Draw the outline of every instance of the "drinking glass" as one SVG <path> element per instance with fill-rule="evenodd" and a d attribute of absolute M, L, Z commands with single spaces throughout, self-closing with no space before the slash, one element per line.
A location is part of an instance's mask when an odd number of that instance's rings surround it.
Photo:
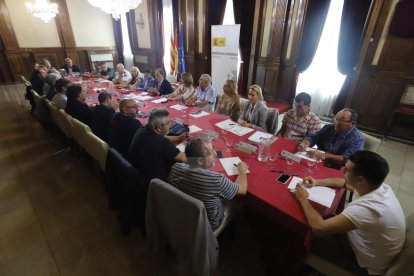
<path fill-rule="evenodd" d="M 226 152 L 231 152 L 231 149 L 234 143 L 233 140 L 232 140 L 228 138 L 227 139 L 226 137 L 225 142 L 228 148 L 227 147 Z"/>
<path fill-rule="evenodd" d="M 286 165 L 287 163 L 286 168 L 286 172 L 289 172 L 292 164 L 293 164 L 294 161 L 292 161 L 294 160 L 287 157 L 286 158 Z"/>
<path fill-rule="evenodd" d="M 306 160 L 306 162 L 308 166 L 307 170 L 305 170 L 309 173 L 313 173 L 313 167 L 314 167 L 316 162 L 313 160 L 310 159 Z"/>
<path fill-rule="evenodd" d="M 319 163 L 323 162 L 323 161 L 325 158 L 325 153 L 323 152 L 317 152 L 314 156 L 315 162 L 316 162 L 315 166 L 315 170 L 319 170 Z"/>
<path fill-rule="evenodd" d="M 272 152 L 271 152 L 269 156 L 269 160 L 272 162 L 267 163 L 270 165 L 268 166 L 274 167 L 275 165 L 274 161 L 279 158 L 279 153 L 276 151 Z"/>

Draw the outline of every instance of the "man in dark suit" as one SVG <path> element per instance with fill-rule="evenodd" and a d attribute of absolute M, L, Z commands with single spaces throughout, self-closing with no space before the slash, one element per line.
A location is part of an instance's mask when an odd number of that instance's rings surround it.
<path fill-rule="evenodd" d="M 136 102 L 132 99 L 123 99 L 119 105 L 119 112 L 115 113 L 110 123 L 109 130 L 109 135 L 108 142 L 111 147 L 117 150 L 126 158 L 129 146 L 133 138 L 136 131 L 141 128 L 142 124 L 135 118 L 138 112 L 138 106 Z"/>
<path fill-rule="evenodd" d="M 155 87 L 152 87 L 148 89 L 149 94 L 153 96 L 161 96 L 169 94 L 173 92 L 174 91 L 172 87 L 170 82 L 166 79 L 165 78 L 165 71 L 161 68 L 157 68 L 155 71 L 155 75 L 156 83 Z"/>
<path fill-rule="evenodd" d="M 86 97 L 86 92 L 82 90 L 82 86 L 75 84 L 68 86 L 67 93 L 67 103 L 65 108 L 65 112 L 70 115 L 74 118 L 77 119 L 87 125 L 90 126 L 92 112 L 89 106 L 85 103 Z"/>
<path fill-rule="evenodd" d="M 79 73 L 83 73 L 83 72 L 78 66 L 73 64 L 71 59 L 70 58 L 66 58 L 65 61 L 65 65 L 61 66 L 62 67 L 60 68 L 65 70 L 67 74 L 72 73 L 78 72 Z"/>
<path fill-rule="evenodd" d="M 113 100 L 111 94 L 107 92 L 103 92 L 99 94 L 98 99 L 100 104 L 96 106 L 92 112 L 91 124 L 91 128 L 95 135 L 96 135 L 100 138 L 106 142 L 108 142 L 109 132 L 109 128 L 110 122 L 115 112 L 116 104 Z"/>

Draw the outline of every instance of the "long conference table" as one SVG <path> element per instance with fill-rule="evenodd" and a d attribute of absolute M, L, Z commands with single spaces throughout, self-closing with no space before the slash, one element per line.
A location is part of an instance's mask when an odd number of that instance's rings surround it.
<path fill-rule="evenodd" d="M 169 107 L 181 103 L 168 101 L 164 103 L 154 103 L 149 99 L 145 105 L 141 104 L 140 111 L 149 113 L 154 108 L 167 108 L 172 119 L 178 118 L 188 125 L 195 125 L 204 131 L 211 130 L 220 134 L 219 138 L 213 140 L 213 146 L 216 151 L 221 151 L 224 157 L 232 157 L 237 156 L 248 165 L 250 173 L 248 173 L 248 191 L 243 201 L 249 207 L 293 232 L 303 240 L 303 252 L 297 252 L 299 256 L 305 256 L 310 249 L 310 244 L 312 233 L 300 204 L 293 193 L 288 188 L 289 183 L 283 184 L 276 182 L 276 178 L 282 174 L 287 165 L 284 159 L 278 158 L 273 162 L 259 162 L 257 156 L 257 152 L 253 154 L 248 154 L 236 149 L 234 145 L 240 141 L 251 143 L 246 139 L 255 132 L 251 132 L 241 137 L 228 131 L 224 134 L 216 124 L 229 118 L 211 111 L 207 116 L 196 118 L 189 115 L 201 109 L 197 107 L 188 107 L 181 111 Z M 97 99 L 100 89 L 107 89 L 117 101 L 131 93 L 140 94 L 142 91 L 115 88 L 107 83 L 100 83 L 91 77 L 82 83 L 87 90 L 87 104 L 92 105 L 99 103 Z M 310 175 L 306 170 L 305 162 L 298 163 L 293 161 L 288 173 L 302 178 L 309 175 L 315 178 L 342 177 L 342 173 L 338 170 L 326 167 L 319 163 Z M 328 208 L 313 202 L 311 203 L 318 211 L 323 216 L 342 211 L 345 199 L 345 189 L 337 189 L 332 206 Z M 279 137 L 271 146 L 271 152 L 285 150 L 295 154 L 297 145 L 294 141 Z M 218 160 L 212 170 L 226 175 L 225 170 Z M 225 142 L 226 138 L 235 141 L 229 150 Z M 147 118 L 138 118 L 142 124 L 147 124 Z M 201 132 L 195 132 L 189 136 L 198 136 Z M 236 176 L 229 176 L 230 179 L 235 180 Z M 156 96 L 153 100 L 160 98 Z"/>

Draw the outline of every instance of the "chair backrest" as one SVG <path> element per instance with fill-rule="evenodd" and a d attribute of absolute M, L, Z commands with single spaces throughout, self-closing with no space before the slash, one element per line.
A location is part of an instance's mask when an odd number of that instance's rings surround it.
<path fill-rule="evenodd" d="M 33 98 L 36 103 L 40 100 L 41 97 L 40 96 L 35 90 L 31 89 L 30 92 Z"/>
<path fill-rule="evenodd" d="M 268 113 L 266 123 L 267 129 L 269 133 L 276 134 L 278 127 L 278 120 L 279 110 L 276 108 L 268 108 Z"/>
<path fill-rule="evenodd" d="M 65 122 L 64 121 L 63 114 L 60 113 L 58 108 L 52 103 L 50 101 L 46 100 L 46 103 L 48 107 L 52 118 L 54 122 L 58 127 L 63 134 L 68 138 L 71 138 L 70 132 Z"/>
<path fill-rule="evenodd" d="M 244 108 L 244 107 L 248 105 L 249 104 L 249 100 L 244 98 L 240 97 L 240 106 L 241 112 Z"/>
<path fill-rule="evenodd" d="M 70 117 L 71 119 L 71 123 L 72 129 L 71 127 L 71 132 L 75 140 L 79 145 L 81 148 L 85 148 L 85 137 L 87 132 L 92 132 L 89 126 L 76 119 L 72 117 Z"/>
<path fill-rule="evenodd" d="M 376 152 L 378 149 L 381 143 L 381 140 L 377 138 L 367 134 L 363 132 L 361 132 L 363 136 L 365 141 L 364 146 L 364 150 L 368 150 L 374 152 Z"/>
<path fill-rule="evenodd" d="M 91 132 L 87 131 L 83 138 L 84 140 L 84 144 L 86 152 L 96 160 L 99 164 L 102 171 L 105 171 L 106 161 L 107 156 L 109 148 L 108 144 L 104 141 Z"/>
<path fill-rule="evenodd" d="M 188 274 L 203 275 L 208 275 L 216 268 L 218 256 L 218 242 L 214 235 L 208 220 L 204 205 L 201 201 L 190 196 L 182 192 L 173 186 L 158 179 L 152 179 L 149 187 L 146 210 L 146 222 L 147 236 L 149 243 L 153 249 L 162 250 L 165 246 L 169 246 L 177 258 L 186 269 Z"/>
<path fill-rule="evenodd" d="M 21 75 L 21 77 L 20 75 L 21 79 L 26 87 L 31 87 L 32 85 L 26 78 L 25 76 Z"/>
<path fill-rule="evenodd" d="M 404 246 L 400 254 L 396 257 L 387 271 L 385 275 L 388 276 L 411 275 L 414 275 L 414 213 L 406 217 L 406 238 Z"/>

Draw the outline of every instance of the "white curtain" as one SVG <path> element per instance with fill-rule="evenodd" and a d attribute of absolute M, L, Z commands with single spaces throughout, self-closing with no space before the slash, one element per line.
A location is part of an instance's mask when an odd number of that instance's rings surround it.
<path fill-rule="evenodd" d="M 173 18 L 172 1 L 170 0 L 163 0 L 163 17 L 164 39 L 164 55 L 163 59 L 166 73 L 166 79 L 170 81 L 171 82 L 176 82 L 178 76 L 170 74 L 170 63 L 171 55 L 170 51 L 171 47 L 171 35 L 173 23 Z"/>
<path fill-rule="evenodd" d="M 344 0 L 332 0 L 330 4 L 329 10 L 320 41 L 315 55 L 311 65 L 305 72 L 299 75 L 296 93 L 305 92 L 309 93 L 312 98 L 311 107 L 311 111 L 318 115 L 323 115 L 328 116 L 332 115 L 333 106 L 346 77 L 337 70 L 337 54 L 340 26 L 343 4 Z"/>
<path fill-rule="evenodd" d="M 121 21 L 122 35 L 123 45 L 124 51 L 123 49 L 124 64 L 125 68 L 129 71 L 134 65 L 133 57 L 130 42 L 129 35 L 126 18 L 126 14 L 124 13 L 125 14 L 121 14 Z"/>

